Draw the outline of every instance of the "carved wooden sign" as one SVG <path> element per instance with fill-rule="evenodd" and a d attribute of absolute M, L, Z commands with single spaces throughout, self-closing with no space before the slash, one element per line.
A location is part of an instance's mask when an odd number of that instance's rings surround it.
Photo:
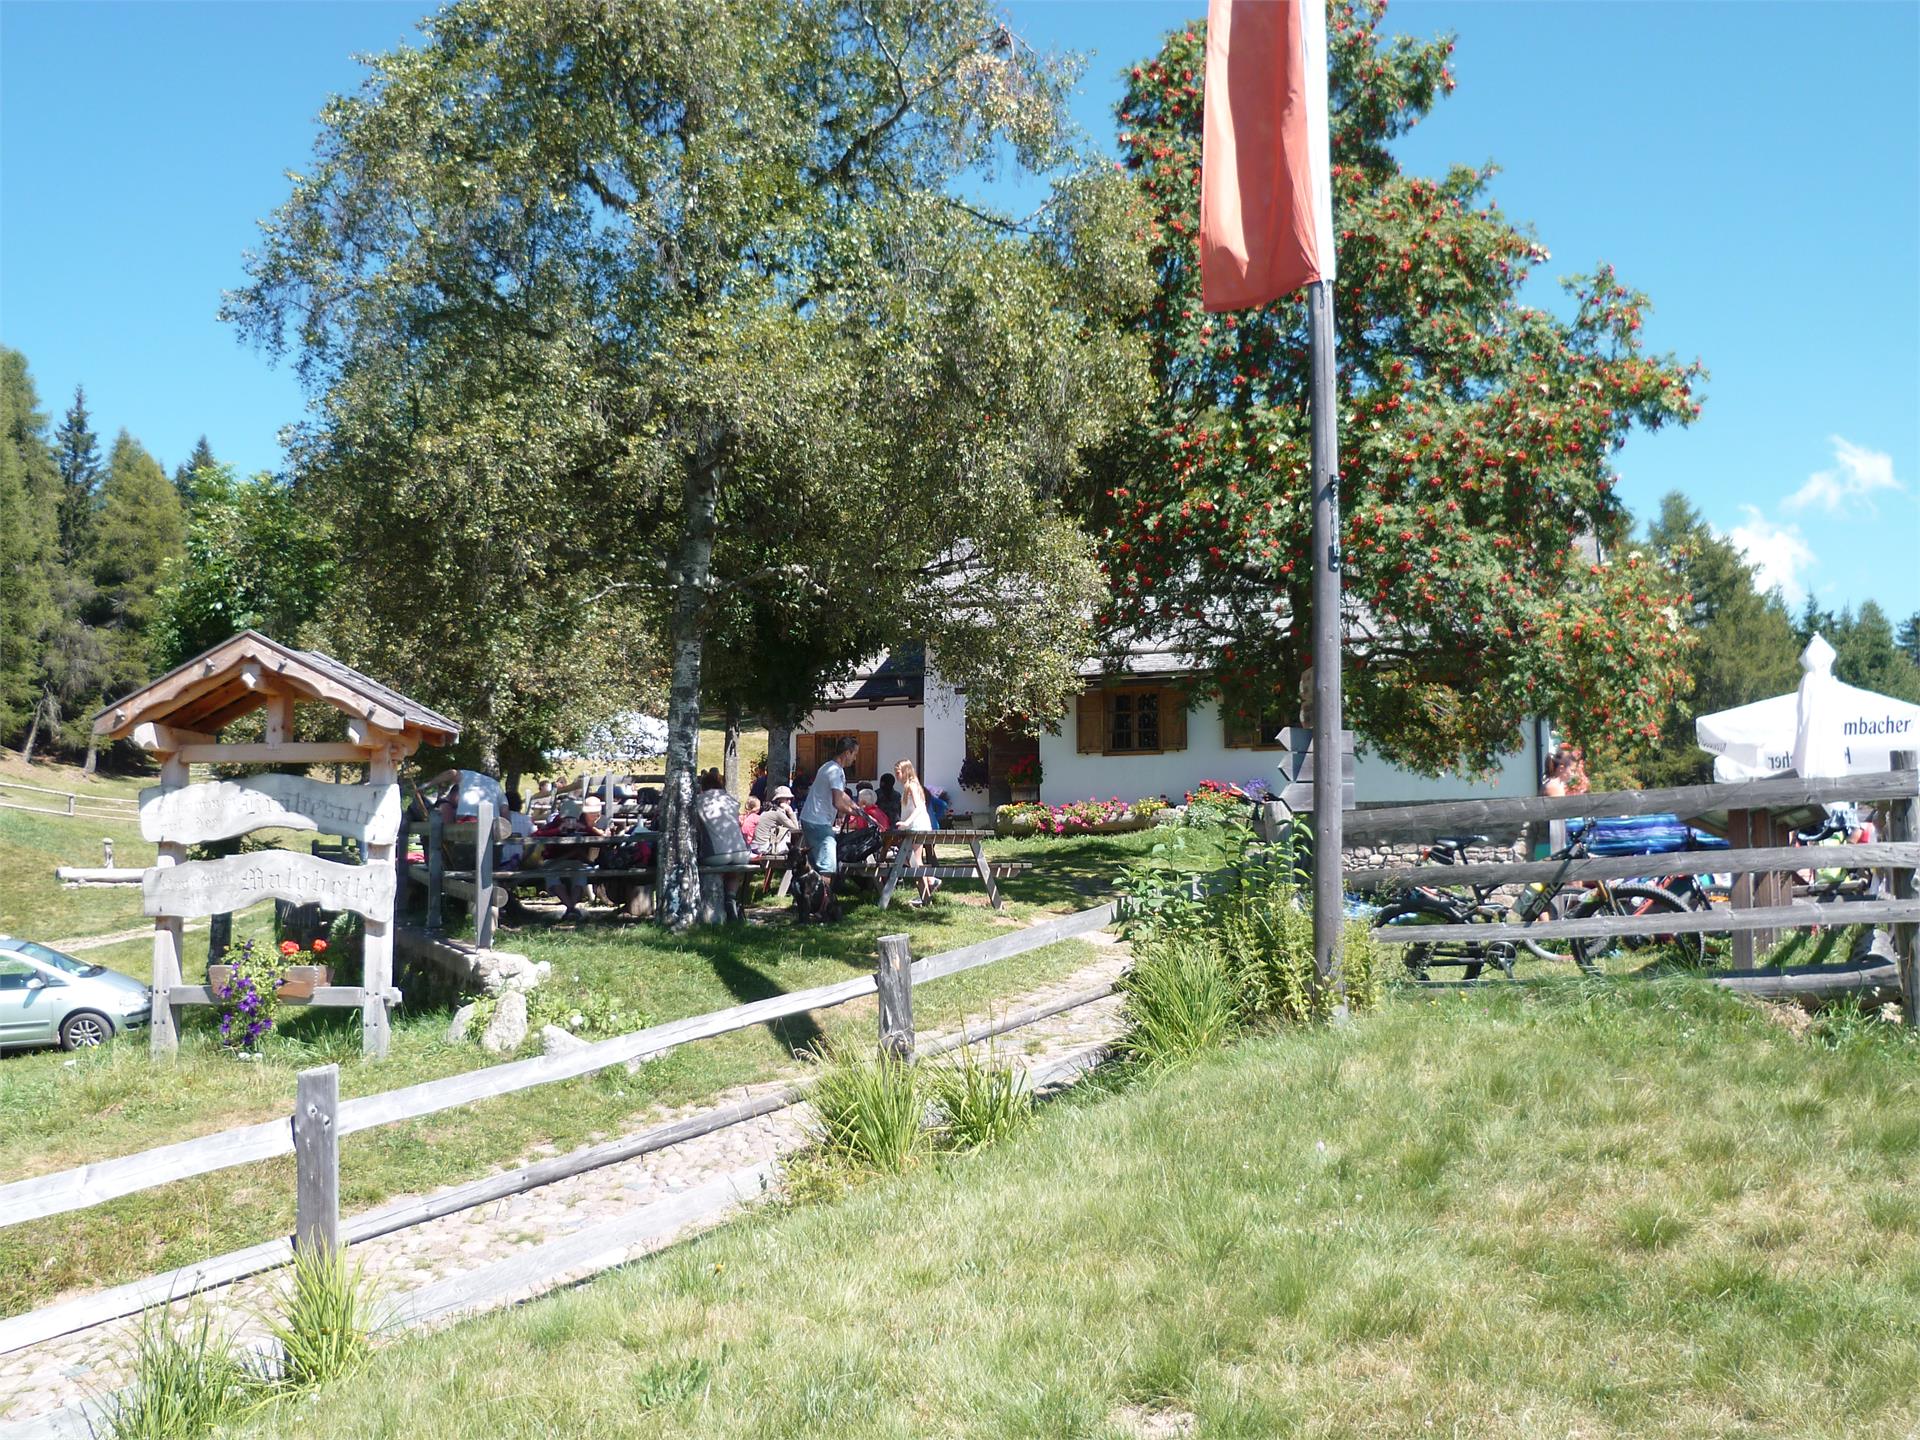
<path fill-rule="evenodd" d="M 238 911 L 262 900 L 275 899 L 337 911 L 351 910 L 376 920 L 390 917 L 396 887 L 391 865 L 352 866 L 289 851 L 270 850 L 145 870 L 142 882 L 144 914 L 188 918 Z"/>
<path fill-rule="evenodd" d="M 276 827 L 358 837 L 366 844 L 390 844 L 397 835 L 401 811 L 399 786 L 332 784 L 299 776 L 272 773 L 174 788 L 152 787 L 142 791 L 140 799 L 141 832 L 147 841 L 192 844 L 235 837 L 261 828 Z"/>

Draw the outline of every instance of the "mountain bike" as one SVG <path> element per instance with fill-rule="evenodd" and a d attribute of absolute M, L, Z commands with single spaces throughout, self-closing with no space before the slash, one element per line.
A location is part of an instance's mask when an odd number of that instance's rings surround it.
<path fill-rule="evenodd" d="M 1635 916 L 1687 913 L 1692 906 L 1671 891 L 1643 881 L 1594 881 L 1567 888 L 1537 882 L 1522 889 L 1511 901 L 1497 902 L 1492 898 L 1498 886 L 1474 884 L 1461 887 L 1416 886 L 1383 906 L 1376 925 L 1479 925 L 1488 927 L 1486 939 L 1452 940 L 1405 947 L 1405 965 L 1416 980 L 1427 980 L 1434 966 L 1460 966 L 1464 980 L 1477 980 L 1489 963 L 1511 978 L 1519 951 L 1552 962 L 1570 962 L 1588 974 L 1600 974 L 1604 957 L 1621 949 L 1634 952 L 1666 945 L 1678 950 L 1681 962 L 1698 964 L 1705 954 L 1705 938 L 1699 935 L 1671 934 L 1583 939 L 1531 939 L 1526 928 L 1558 919 L 1586 919 L 1604 915 Z M 1423 857 L 1441 865 L 1461 863 L 1468 846 L 1488 843 L 1484 835 L 1437 836 Z M 1578 842 L 1550 858 L 1575 859 L 1586 852 Z"/>

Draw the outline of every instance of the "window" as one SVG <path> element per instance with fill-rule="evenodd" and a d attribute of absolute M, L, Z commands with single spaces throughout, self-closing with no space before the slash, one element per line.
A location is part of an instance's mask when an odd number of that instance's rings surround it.
<path fill-rule="evenodd" d="M 1251 723 L 1233 714 L 1223 701 L 1221 709 L 1225 747 L 1230 748 L 1271 749 L 1282 748 L 1275 738 L 1281 730 L 1298 722 L 1290 717 L 1283 705 L 1276 701 L 1263 708 L 1256 721 Z"/>
<path fill-rule="evenodd" d="M 1139 686 L 1086 692 L 1080 699 L 1077 717 L 1077 746 L 1079 753 L 1147 754 L 1181 750 L 1186 746 L 1186 701 L 1183 692 L 1167 686 Z"/>

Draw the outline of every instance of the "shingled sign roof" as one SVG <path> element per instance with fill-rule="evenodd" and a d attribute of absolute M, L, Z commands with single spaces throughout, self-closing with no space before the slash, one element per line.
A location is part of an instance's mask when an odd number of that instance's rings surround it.
<path fill-rule="evenodd" d="M 458 738 L 459 724 L 324 653 L 294 649 L 251 629 L 236 635 L 104 708 L 93 720 L 94 733 L 107 741 L 127 738 L 139 724 L 154 723 L 185 732 L 211 734 L 245 714 L 264 706 L 270 694 L 291 694 L 299 701 L 326 704 L 382 730 L 408 735 L 437 746 Z"/>

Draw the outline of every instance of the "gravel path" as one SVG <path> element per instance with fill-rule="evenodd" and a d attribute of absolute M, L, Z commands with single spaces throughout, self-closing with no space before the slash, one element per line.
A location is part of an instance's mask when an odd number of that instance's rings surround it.
<path fill-rule="evenodd" d="M 809 1110 L 802 1104 L 658 1151 L 356 1245 L 351 1253 L 374 1280 L 379 1294 L 391 1304 L 438 1282 L 603 1224 L 613 1218 L 765 1166 L 806 1143 Z M 142 1320 L 134 1315 L 0 1357 L 0 1424 L 41 1416 L 124 1386 L 130 1377 L 123 1357 Z M 1009 1063 L 1033 1067 L 1103 1042 L 1118 1034 L 1120 998 L 1112 996 L 1032 1024 L 974 1047 Z M 175 1304 L 172 1311 L 183 1318 L 196 1307 L 208 1310 L 243 1342 L 261 1334 L 258 1314 L 274 1302 L 285 1272 L 268 1272 Z M 1125 946 L 1103 931 L 1083 937 L 1106 948 L 1103 957 L 1053 985 L 1008 998 L 970 1024 L 1045 1003 L 1117 978 L 1126 964 Z M 657 1112 L 635 1131 L 779 1089 L 789 1078 L 731 1090 L 691 1106 Z M 545 1276 L 518 1299 L 583 1277 L 563 1272 Z M 633 1248 L 627 1260 L 682 1238 L 694 1227 Z M 952 1032 L 923 1032 L 922 1043 Z"/>

